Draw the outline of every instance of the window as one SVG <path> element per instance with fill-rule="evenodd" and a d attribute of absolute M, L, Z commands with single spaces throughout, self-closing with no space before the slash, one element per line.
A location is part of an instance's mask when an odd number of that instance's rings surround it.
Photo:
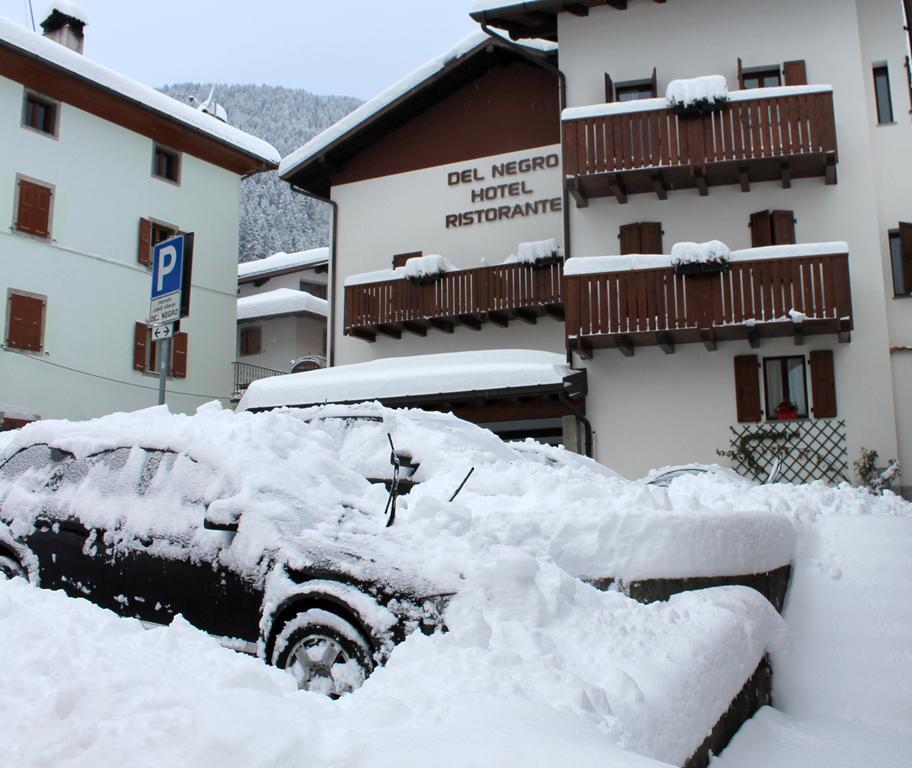
<path fill-rule="evenodd" d="M 15 225 L 17 231 L 38 237 L 45 238 L 50 238 L 53 190 L 51 186 L 27 180 L 23 178 L 17 178 L 17 215 Z"/>
<path fill-rule="evenodd" d="M 135 370 L 153 373 L 157 373 L 159 343 L 152 341 L 151 332 L 151 327 L 138 321 L 134 327 L 133 366 Z M 184 332 L 178 332 L 173 336 L 171 346 L 171 359 L 169 369 L 170 375 L 175 378 L 184 378 L 187 374 L 188 348 L 188 334 Z"/>
<path fill-rule="evenodd" d="M 657 73 L 654 67 L 651 78 L 646 78 L 621 82 L 614 84 L 609 74 L 605 73 L 605 96 L 606 102 L 620 102 L 657 97 Z"/>
<path fill-rule="evenodd" d="M 250 326 L 241 328 L 239 338 L 239 354 L 246 355 L 257 354 L 261 352 L 261 342 L 262 338 L 261 327 L 257 326 Z"/>
<path fill-rule="evenodd" d="M 894 291 L 894 295 L 903 296 L 912 294 L 912 223 L 901 222 L 898 229 L 889 231 L 889 241 Z"/>
<path fill-rule="evenodd" d="M 421 257 L 423 254 L 422 250 L 415 252 L 411 252 L 396 254 L 392 256 L 392 264 L 393 268 L 398 268 L 404 266 L 407 261 L 411 258 Z"/>
<path fill-rule="evenodd" d="M 26 91 L 23 108 L 22 125 L 48 135 L 56 136 L 58 131 L 58 123 L 59 105 L 54 101 L 30 92 Z"/>
<path fill-rule="evenodd" d="M 633 254 L 662 254 L 662 232 L 661 224 L 657 222 L 640 222 L 620 226 L 619 232 L 620 248 L 620 255 Z"/>
<path fill-rule="evenodd" d="M 43 348 L 43 337 L 45 321 L 46 303 L 46 297 L 34 294 L 10 290 L 8 296 L 8 303 L 6 329 L 6 347 L 36 352 L 41 352 Z"/>
<path fill-rule="evenodd" d="M 327 285 L 324 283 L 319 283 L 303 280 L 299 281 L 299 289 L 312 295 L 319 298 L 326 299 L 327 297 Z"/>
<path fill-rule="evenodd" d="M 156 177 L 178 183 L 180 179 L 180 157 L 179 153 L 165 148 L 158 145 L 154 145 L 153 152 L 153 161 L 152 174 Z"/>
<path fill-rule="evenodd" d="M 745 70 L 743 74 L 744 82 L 744 89 L 752 89 L 774 87 L 781 86 L 781 81 L 780 70 L 778 66 L 773 67 L 767 67 L 757 68 L 750 70 Z"/>
<path fill-rule="evenodd" d="M 138 262 L 147 265 L 151 264 L 153 246 L 179 233 L 176 227 L 153 220 L 147 219 L 140 219 L 139 230 L 139 241 Z"/>
<path fill-rule="evenodd" d="M 890 124 L 894 122 L 889 82 L 889 77 L 888 68 L 886 64 L 876 65 L 873 70 L 874 85 L 877 119 L 878 124 Z"/>
<path fill-rule="evenodd" d="M 784 420 L 808 417 L 807 389 L 804 356 L 788 356 L 783 357 L 764 358 L 763 368 L 766 414 L 768 420 Z"/>
<path fill-rule="evenodd" d="M 794 244 L 796 240 L 794 212 L 789 210 L 770 210 L 753 213 L 750 217 L 751 243 L 752 247 L 762 247 L 772 245 Z"/>

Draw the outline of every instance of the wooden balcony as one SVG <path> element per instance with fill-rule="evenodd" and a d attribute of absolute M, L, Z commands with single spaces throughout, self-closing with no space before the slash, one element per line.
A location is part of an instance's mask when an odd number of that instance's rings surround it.
<path fill-rule="evenodd" d="M 838 333 L 840 341 L 849 341 L 853 325 L 847 253 L 733 260 L 727 270 L 717 274 L 683 275 L 668 267 L 588 274 L 567 274 L 565 280 L 567 346 L 588 359 L 597 348 L 615 348 L 630 357 L 638 346 L 658 346 L 671 355 L 677 344 L 701 342 L 712 351 L 720 341 L 746 340 L 756 347 L 762 338 L 792 336 L 799 345 L 806 335 Z"/>
<path fill-rule="evenodd" d="M 622 204 L 630 194 L 653 192 L 662 200 L 670 190 L 697 188 L 702 196 L 708 194 L 709 186 L 737 184 L 746 192 L 752 182 L 779 180 L 787 188 L 794 178 L 823 177 L 828 185 L 836 182 L 837 147 L 832 92 L 828 86 L 796 86 L 770 89 L 770 96 L 763 96 L 764 89 L 732 92 L 728 103 L 722 109 L 701 115 L 678 115 L 658 99 L 639 102 L 641 106 L 655 103 L 655 108 L 642 111 L 620 111 L 638 102 L 605 105 L 605 115 L 574 118 L 572 109 L 564 119 L 563 162 L 569 190 L 579 207 L 585 207 L 589 198 L 612 195 Z"/>
<path fill-rule="evenodd" d="M 564 316 L 562 288 L 562 262 L 546 266 L 533 266 L 526 264 L 505 264 L 449 272 L 431 283 L 416 283 L 406 279 L 396 279 L 364 284 L 346 285 L 345 290 L 344 333 L 371 342 L 380 334 L 399 339 L 404 331 L 424 336 L 431 327 L 451 334 L 457 324 L 479 331 L 484 323 L 492 323 L 505 327 L 514 319 L 533 324 L 544 315 L 562 320 Z"/>

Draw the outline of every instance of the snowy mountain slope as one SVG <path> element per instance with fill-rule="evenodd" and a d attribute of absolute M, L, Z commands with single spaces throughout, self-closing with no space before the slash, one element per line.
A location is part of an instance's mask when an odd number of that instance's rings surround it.
<path fill-rule="evenodd" d="M 268 141 L 285 156 L 356 108 L 361 102 L 351 97 L 316 95 L 304 90 L 262 85 L 236 85 L 214 84 L 213 100 L 227 109 L 229 124 Z M 329 207 L 292 192 L 276 173 L 263 173 L 242 181 L 239 262 L 262 258 L 279 251 L 290 253 L 328 244 Z M 198 104 L 208 98 L 213 84 L 179 83 L 162 87 L 160 91 L 185 102 L 192 96 Z"/>

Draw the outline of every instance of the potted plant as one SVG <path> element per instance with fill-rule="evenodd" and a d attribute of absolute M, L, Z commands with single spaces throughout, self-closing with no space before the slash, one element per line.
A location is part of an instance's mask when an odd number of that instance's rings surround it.
<path fill-rule="evenodd" d="M 719 274 L 729 268 L 730 251 L 725 244 L 716 240 L 703 243 L 683 242 L 674 244 L 671 253 L 671 264 L 678 275 L 708 275 Z"/>
<path fill-rule="evenodd" d="M 728 101 L 728 93 L 726 79 L 720 75 L 708 75 L 694 78 L 674 80 L 670 82 L 666 90 L 666 103 L 677 115 L 699 115 L 722 109 Z"/>
<path fill-rule="evenodd" d="M 777 405 L 775 411 L 775 416 L 777 420 L 794 420 L 798 418 L 798 413 L 797 406 L 789 400 L 784 400 Z"/>

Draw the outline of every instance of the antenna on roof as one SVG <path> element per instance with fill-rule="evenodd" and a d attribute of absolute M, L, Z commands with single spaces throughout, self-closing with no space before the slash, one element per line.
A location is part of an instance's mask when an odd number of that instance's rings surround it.
<path fill-rule="evenodd" d="M 36 26 L 35 22 L 33 9 L 31 0 L 27 0 L 27 3 L 33 32 L 36 31 Z"/>

